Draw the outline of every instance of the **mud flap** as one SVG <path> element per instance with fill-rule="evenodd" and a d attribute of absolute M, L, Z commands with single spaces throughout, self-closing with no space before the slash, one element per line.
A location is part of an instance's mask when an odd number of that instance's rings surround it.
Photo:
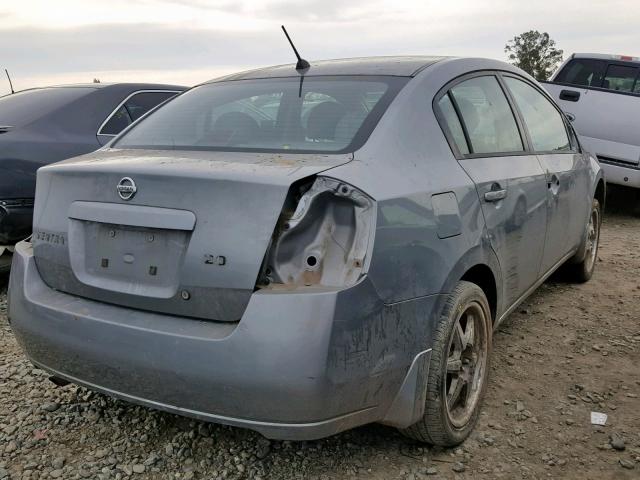
<path fill-rule="evenodd" d="M 414 359 L 400 389 L 381 423 L 399 428 L 406 428 L 415 423 L 423 416 L 425 407 L 427 381 L 430 359 L 432 350 L 430 349 L 418 354 Z"/>

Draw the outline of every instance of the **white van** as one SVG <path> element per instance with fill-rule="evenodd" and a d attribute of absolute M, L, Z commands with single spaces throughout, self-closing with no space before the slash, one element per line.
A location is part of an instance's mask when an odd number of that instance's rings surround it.
<path fill-rule="evenodd" d="M 636 57 L 598 54 L 574 54 L 558 69 L 549 82 L 543 82 L 544 86 L 573 122 L 584 148 L 597 156 L 605 172 L 607 182 L 617 184 L 640 188 L 640 58 Z"/>

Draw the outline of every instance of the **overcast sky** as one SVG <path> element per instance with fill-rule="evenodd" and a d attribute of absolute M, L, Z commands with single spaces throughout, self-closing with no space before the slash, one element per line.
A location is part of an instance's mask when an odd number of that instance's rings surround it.
<path fill-rule="evenodd" d="M 0 67 L 10 69 L 16 89 L 53 84 L 87 82 L 96 77 L 104 81 L 147 81 L 192 85 L 226 73 L 261 66 L 292 62 L 293 56 L 279 28 L 284 22 L 304 57 L 310 60 L 358 56 L 408 54 L 428 54 L 490 57 L 505 60 L 504 45 L 513 36 L 530 29 L 549 32 L 566 54 L 576 51 L 640 55 L 640 2 L 633 0 L 588 1 L 582 0 L 543 0 L 526 2 L 514 0 L 440 0 L 436 1 L 370 0 L 265 0 L 259 1 L 197 0 L 0 0 Z M 0 78 L 0 95 L 9 89 Z"/>

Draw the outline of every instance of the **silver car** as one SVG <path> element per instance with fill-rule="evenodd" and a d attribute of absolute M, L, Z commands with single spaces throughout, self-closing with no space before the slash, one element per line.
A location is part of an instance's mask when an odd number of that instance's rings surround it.
<path fill-rule="evenodd" d="M 563 263 L 576 281 L 588 281 L 594 270 L 605 190 L 602 172 L 595 159 L 583 152 L 568 121 L 540 86 L 521 70 L 494 60 L 422 57 L 382 57 L 315 62 L 303 71 L 289 65 L 250 71 L 202 84 L 161 107 L 97 152 L 39 169 L 32 240 L 17 245 L 11 272 L 9 317 L 16 337 L 34 364 L 49 372 L 57 383 L 72 382 L 128 401 L 204 420 L 249 428 L 276 439 L 316 439 L 373 421 L 395 426 L 411 437 L 437 445 L 455 445 L 466 439 L 475 424 L 487 384 L 493 329 Z"/>

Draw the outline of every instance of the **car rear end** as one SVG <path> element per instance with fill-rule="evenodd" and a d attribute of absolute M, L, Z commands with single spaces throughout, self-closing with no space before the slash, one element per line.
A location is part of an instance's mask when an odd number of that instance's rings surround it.
<path fill-rule="evenodd" d="M 620 55 L 586 54 L 574 54 L 563 64 L 553 77 L 551 82 L 544 83 L 545 87 L 571 119 L 580 137 L 581 143 L 586 150 L 596 155 L 605 172 L 607 182 L 636 188 L 640 188 L 640 138 L 637 125 L 640 124 L 640 58 Z"/>
<path fill-rule="evenodd" d="M 142 158 L 137 166 L 127 158 L 126 174 L 136 181 L 136 203 L 125 204 L 116 198 L 123 165 L 119 163 L 87 172 L 70 167 L 48 167 L 40 174 L 38 198 L 33 239 L 17 245 L 13 260 L 9 312 L 14 332 L 33 362 L 58 376 L 113 395 L 172 411 L 257 429 L 268 435 L 296 435 L 297 429 L 280 433 L 276 423 L 317 422 L 336 415 L 340 409 L 330 406 L 329 384 L 325 370 L 335 305 L 342 288 L 336 285 L 314 286 L 317 271 L 303 269 L 299 285 L 269 285 L 262 263 L 290 187 L 286 183 L 295 169 L 302 176 L 349 160 L 343 157 L 332 162 L 300 168 L 262 161 L 261 169 L 273 169 L 273 175 L 249 182 L 238 172 L 255 164 L 240 164 L 234 173 L 226 164 L 223 177 L 210 163 L 206 172 L 180 162 L 153 175 Z M 318 425 L 319 435 L 334 432 Z M 286 271 L 293 271 L 291 258 Z"/>
<path fill-rule="evenodd" d="M 372 375 L 363 345 L 372 340 L 349 324 L 353 318 L 382 323 L 383 304 L 367 277 L 376 219 L 375 200 L 356 187 L 331 177 L 331 170 L 352 160 L 351 149 L 365 139 L 404 82 L 394 79 L 346 79 L 320 80 L 294 78 L 203 87 L 187 93 L 149 116 L 116 143 L 115 148 L 39 169 L 32 241 L 17 244 L 12 267 L 9 314 L 16 337 L 34 363 L 59 377 L 127 400 L 207 420 L 248 427 L 274 438 L 318 438 L 364 423 L 382 419 L 402 381 L 408 364 L 388 375 Z M 213 126 L 197 141 L 189 136 L 206 122 Z M 334 105 L 351 98 L 353 105 Z M 215 101 L 208 104 L 208 88 Z"/>

